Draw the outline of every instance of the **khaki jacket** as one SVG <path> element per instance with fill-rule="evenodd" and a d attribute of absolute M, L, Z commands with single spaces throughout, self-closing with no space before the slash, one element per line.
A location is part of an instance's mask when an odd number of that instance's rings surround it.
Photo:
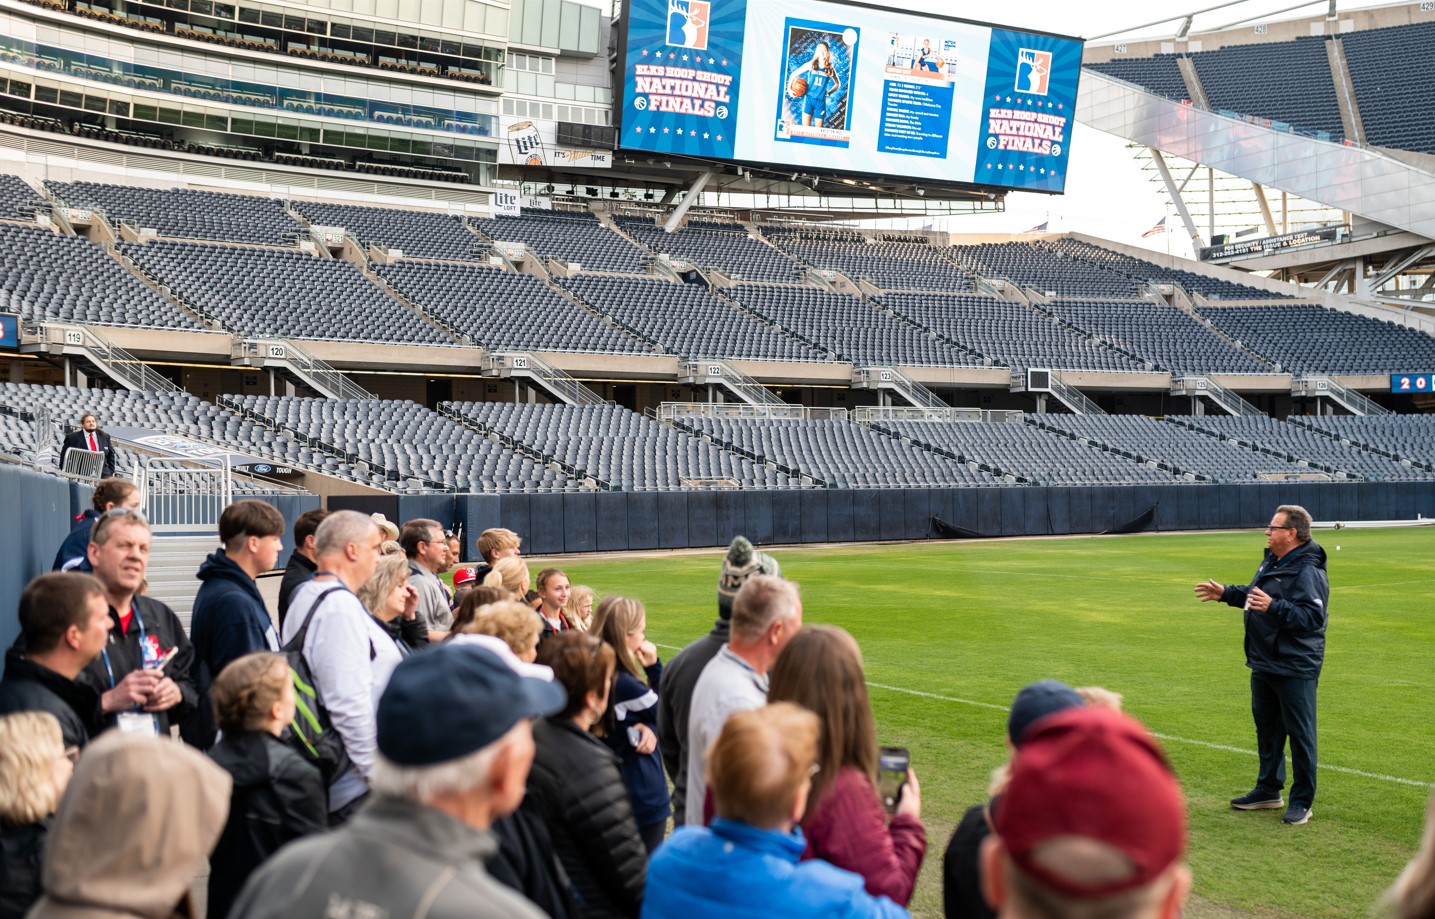
<path fill-rule="evenodd" d="M 189 891 L 225 825 L 231 789 L 231 776 L 205 756 L 179 742 L 108 731 L 84 750 L 59 808 L 47 843 L 42 872 L 43 895 L 29 914 L 30 919 L 108 919 L 114 917 L 157 919 L 194 915 Z"/>

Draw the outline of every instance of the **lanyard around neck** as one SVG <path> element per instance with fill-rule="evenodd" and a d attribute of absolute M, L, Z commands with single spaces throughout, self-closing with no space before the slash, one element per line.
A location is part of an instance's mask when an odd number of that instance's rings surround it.
<path fill-rule="evenodd" d="M 131 613 L 131 620 L 138 623 L 139 641 L 142 657 L 147 635 L 143 619 L 132 599 L 130 607 Z M 111 661 L 107 647 L 102 650 L 102 655 L 111 689 L 115 688 L 117 684 L 114 675 Z"/>

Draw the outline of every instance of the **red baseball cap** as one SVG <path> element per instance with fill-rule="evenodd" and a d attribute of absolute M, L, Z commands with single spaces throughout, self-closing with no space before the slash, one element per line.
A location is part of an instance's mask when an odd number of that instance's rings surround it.
<path fill-rule="evenodd" d="M 476 579 L 476 568 L 472 566 L 466 566 L 455 569 L 452 579 L 453 586 L 456 588 L 472 582 Z"/>
<path fill-rule="evenodd" d="M 1102 897 L 1141 887 L 1156 879 L 1184 854 L 1187 835 L 1185 804 L 1179 783 L 1159 747 L 1140 723 L 1114 710 L 1081 706 L 1050 715 L 1032 724 L 1016 757 L 1007 791 L 993 806 L 993 825 L 1013 863 L 1044 886 L 1077 898 Z M 1096 841 L 1121 851 L 1132 864 L 1129 874 L 1093 883 L 1063 874 L 1056 858 L 1041 858 L 1043 846 L 1058 839 L 1076 837 Z"/>

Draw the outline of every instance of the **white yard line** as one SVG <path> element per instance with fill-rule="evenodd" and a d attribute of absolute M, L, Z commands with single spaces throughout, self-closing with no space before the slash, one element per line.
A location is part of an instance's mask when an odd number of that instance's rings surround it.
<path fill-rule="evenodd" d="M 945 695 L 868 681 L 870 687 L 934 700 L 1004 712 L 1009 711 L 1009 706 Z M 1319 762 L 1318 769 L 1331 772 L 1424 789 L 1430 788 L 1432 783 Z M 1199 747 L 1251 757 L 1258 757 L 1257 751 L 1244 748 L 1160 733 L 1152 732 L 1153 736 L 1165 742 Z M 675 646 L 659 644 L 660 648 L 676 651 L 681 649 Z"/>

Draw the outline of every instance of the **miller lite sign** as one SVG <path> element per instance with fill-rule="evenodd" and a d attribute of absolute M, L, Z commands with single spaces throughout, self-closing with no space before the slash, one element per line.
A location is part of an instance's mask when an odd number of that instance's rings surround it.
<path fill-rule="evenodd" d="M 515 163 L 519 165 L 536 166 L 546 165 L 542 136 L 534 122 L 525 120 L 509 125 L 507 129 L 509 145 L 513 153 Z"/>

